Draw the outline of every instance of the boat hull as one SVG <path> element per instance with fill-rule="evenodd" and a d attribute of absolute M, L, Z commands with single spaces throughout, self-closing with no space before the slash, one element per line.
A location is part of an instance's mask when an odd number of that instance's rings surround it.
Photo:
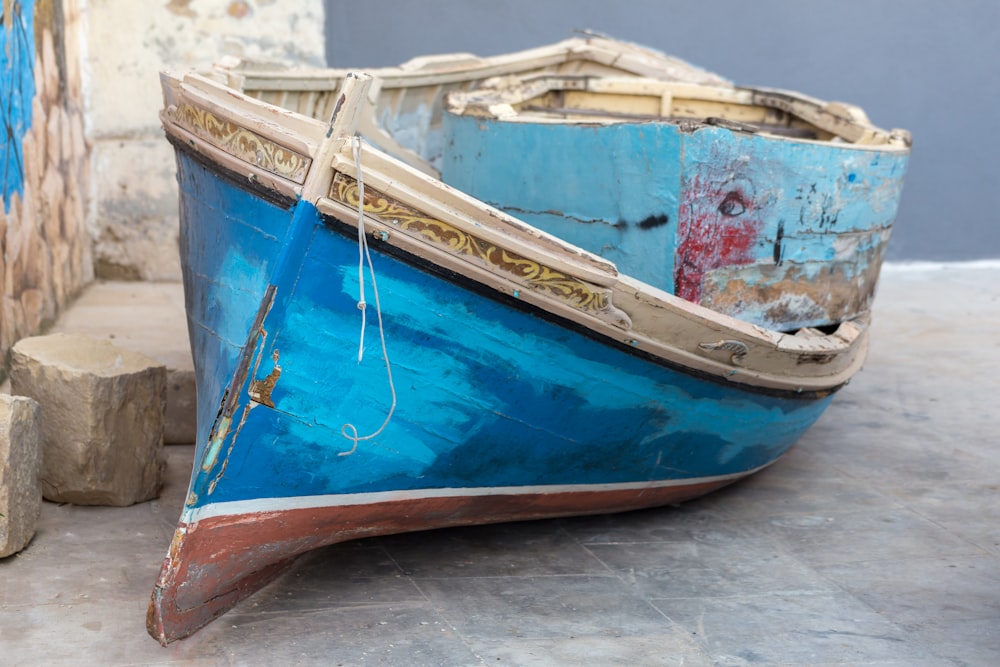
<path fill-rule="evenodd" d="M 621 271 L 680 297 L 756 325 L 784 331 L 832 325 L 869 311 L 900 199 L 909 152 L 896 146 L 855 146 L 851 144 L 800 140 L 720 126 L 653 118 L 635 118 L 618 122 L 533 120 L 530 116 L 488 117 L 453 106 L 443 116 L 444 154 L 441 170 L 444 181 L 539 228 L 614 262 Z"/>
<path fill-rule="evenodd" d="M 238 506 L 213 508 L 221 513 L 202 516 L 191 522 L 180 523 L 147 617 L 148 631 L 163 644 L 185 637 L 205 625 L 279 575 L 296 556 L 311 550 L 348 540 L 438 528 L 625 511 L 681 502 L 718 489 L 742 476 L 651 486 L 645 484 L 603 489 L 570 488 L 449 490 L 452 492 L 366 494 L 330 499 L 331 505 L 313 497 L 243 503 Z"/>
<path fill-rule="evenodd" d="M 742 385 L 662 360 L 532 306 L 515 294 L 498 293 L 433 263 L 377 241 L 370 251 L 377 283 L 365 278 L 367 298 L 358 279 L 359 239 L 349 220 L 322 214 L 311 202 L 279 196 L 177 144 L 185 291 L 199 390 L 198 436 L 194 469 L 185 509 L 153 594 L 148 630 L 163 643 L 188 635 L 272 578 L 290 558 L 316 547 L 358 537 L 450 526 L 636 509 L 687 500 L 759 470 L 783 455 L 827 407 L 834 390 L 800 392 Z M 362 332 L 359 300 L 368 302 L 363 359 L 357 355 Z"/>

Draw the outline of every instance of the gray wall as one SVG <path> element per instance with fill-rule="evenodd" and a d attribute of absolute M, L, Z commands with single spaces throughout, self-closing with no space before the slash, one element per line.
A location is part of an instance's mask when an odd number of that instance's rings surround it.
<path fill-rule="evenodd" d="M 491 55 L 564 40 L 575 28 L 588 28 L 660 49 L 717 72 L 741 84 L 787 88 L 825 99 L 838 99 L 862 106 L 877 126 L 907 128 L 914 134 L 914 147 L 900 211 L 888 254 L 891 260 L 964 260 L 1000 257 L 1000 134 L 994 122 L 1000 110 L 1000 2 L 993 0 L 932 1 L 928 0 L 844 0 L 817 2 L 786 0 L 497 0 L 327 0 L 327 61 L 337 67 L 394 65 L 416 55 L 460 51 Z"/>

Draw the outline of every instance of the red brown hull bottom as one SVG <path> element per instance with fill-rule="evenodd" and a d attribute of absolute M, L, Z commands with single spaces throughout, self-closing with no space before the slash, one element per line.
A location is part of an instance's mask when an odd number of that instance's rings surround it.
<path fill-rule="evenodd" d="M 610 513 L 660 506 L 691 499 L 736 481 L 732 478 L 657 488 L 414 498 L 369 503 L 214 516 L 178 526 L 155 586 L 147 617 L 147 631 L 163 645 L 192 634 L 274 579 L 295 557 L 313 549 L 353 539 L 438 528 L 579 515 Z"/>

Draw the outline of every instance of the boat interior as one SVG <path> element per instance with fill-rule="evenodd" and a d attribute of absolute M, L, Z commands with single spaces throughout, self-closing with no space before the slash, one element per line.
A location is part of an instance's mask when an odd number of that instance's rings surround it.
<path fill-rule="evenodd" d="M 712 124 L 738 132 L 757 133 L 807 140 L 868 145 L 881 145 L 904 141 L 905 137 L 873 127 L 863 110 L 855 106 L 836 102 L 823 102 L 800 94 L 768 89 L 713 86 L 635 77 L 608 77 L 545 75 L 527 79 L 493 80 L 476 91 L 450 93 L 446 101 L 449 111 L 493 118 L 511 122 L 605 124 L 629 122 L 664 122 L 677 124 L 684 130 Z"/>

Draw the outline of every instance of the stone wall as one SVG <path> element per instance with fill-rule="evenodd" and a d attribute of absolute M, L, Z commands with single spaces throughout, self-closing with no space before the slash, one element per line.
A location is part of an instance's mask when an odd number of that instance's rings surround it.
<path fill-rule="evenodd" d="M 93 199 L 89 216 L 93 238 L 96 276 L 111 279 L 154 280 L 178 280 L 180 276 L 177 241 L 177 197 L 173 151 L 163 137 L 158 115 L 162 105 L 158 74 L 163 68 L 178 71 L 209 67 L 226 54 L 319 67 L 324 64 L 324 0 L 163 0 L 159 2 L 138 2 L 134 0 L 89 0 L 87 33 L 89 42 L 88 135 L 93 144 Z"/>
<path fill-rule="evenodd" d="M 0 23 L 0 225 L 0 296 L 0 351 L 6 360 L 11 346 L 22 337 L 39 332 L 60 313 L 74 295 L 93 278 L 91 243 L 86 227 L 87 194 L 89 187 L 89 146 L 85 134 L 83 94 L 80 54 L 81 17 L 79 0 L 2 0 L 3 19 Z M 7 374 L 3 363 L 0 374 Z"/>
<path fill-rule="evenodd" d="M 174 156 L 161 131 L 158 115 L 161 105 L 158 71 L 205 68 L 227 55 L 320 66 L 324 61 L 323 0 L 169 0 L 153 3 L 130 0 L 0 0 L 0 307 L 0 352 L 5 360 L 11 347 L 19 338 L 39 333 L 60 314 L 71 298 L 95 277 L 152 280 L 180 280 L 177 240 L 177 202 Z M 0 364 L 0 380 L 6 373 L 5 363 Z"/>

